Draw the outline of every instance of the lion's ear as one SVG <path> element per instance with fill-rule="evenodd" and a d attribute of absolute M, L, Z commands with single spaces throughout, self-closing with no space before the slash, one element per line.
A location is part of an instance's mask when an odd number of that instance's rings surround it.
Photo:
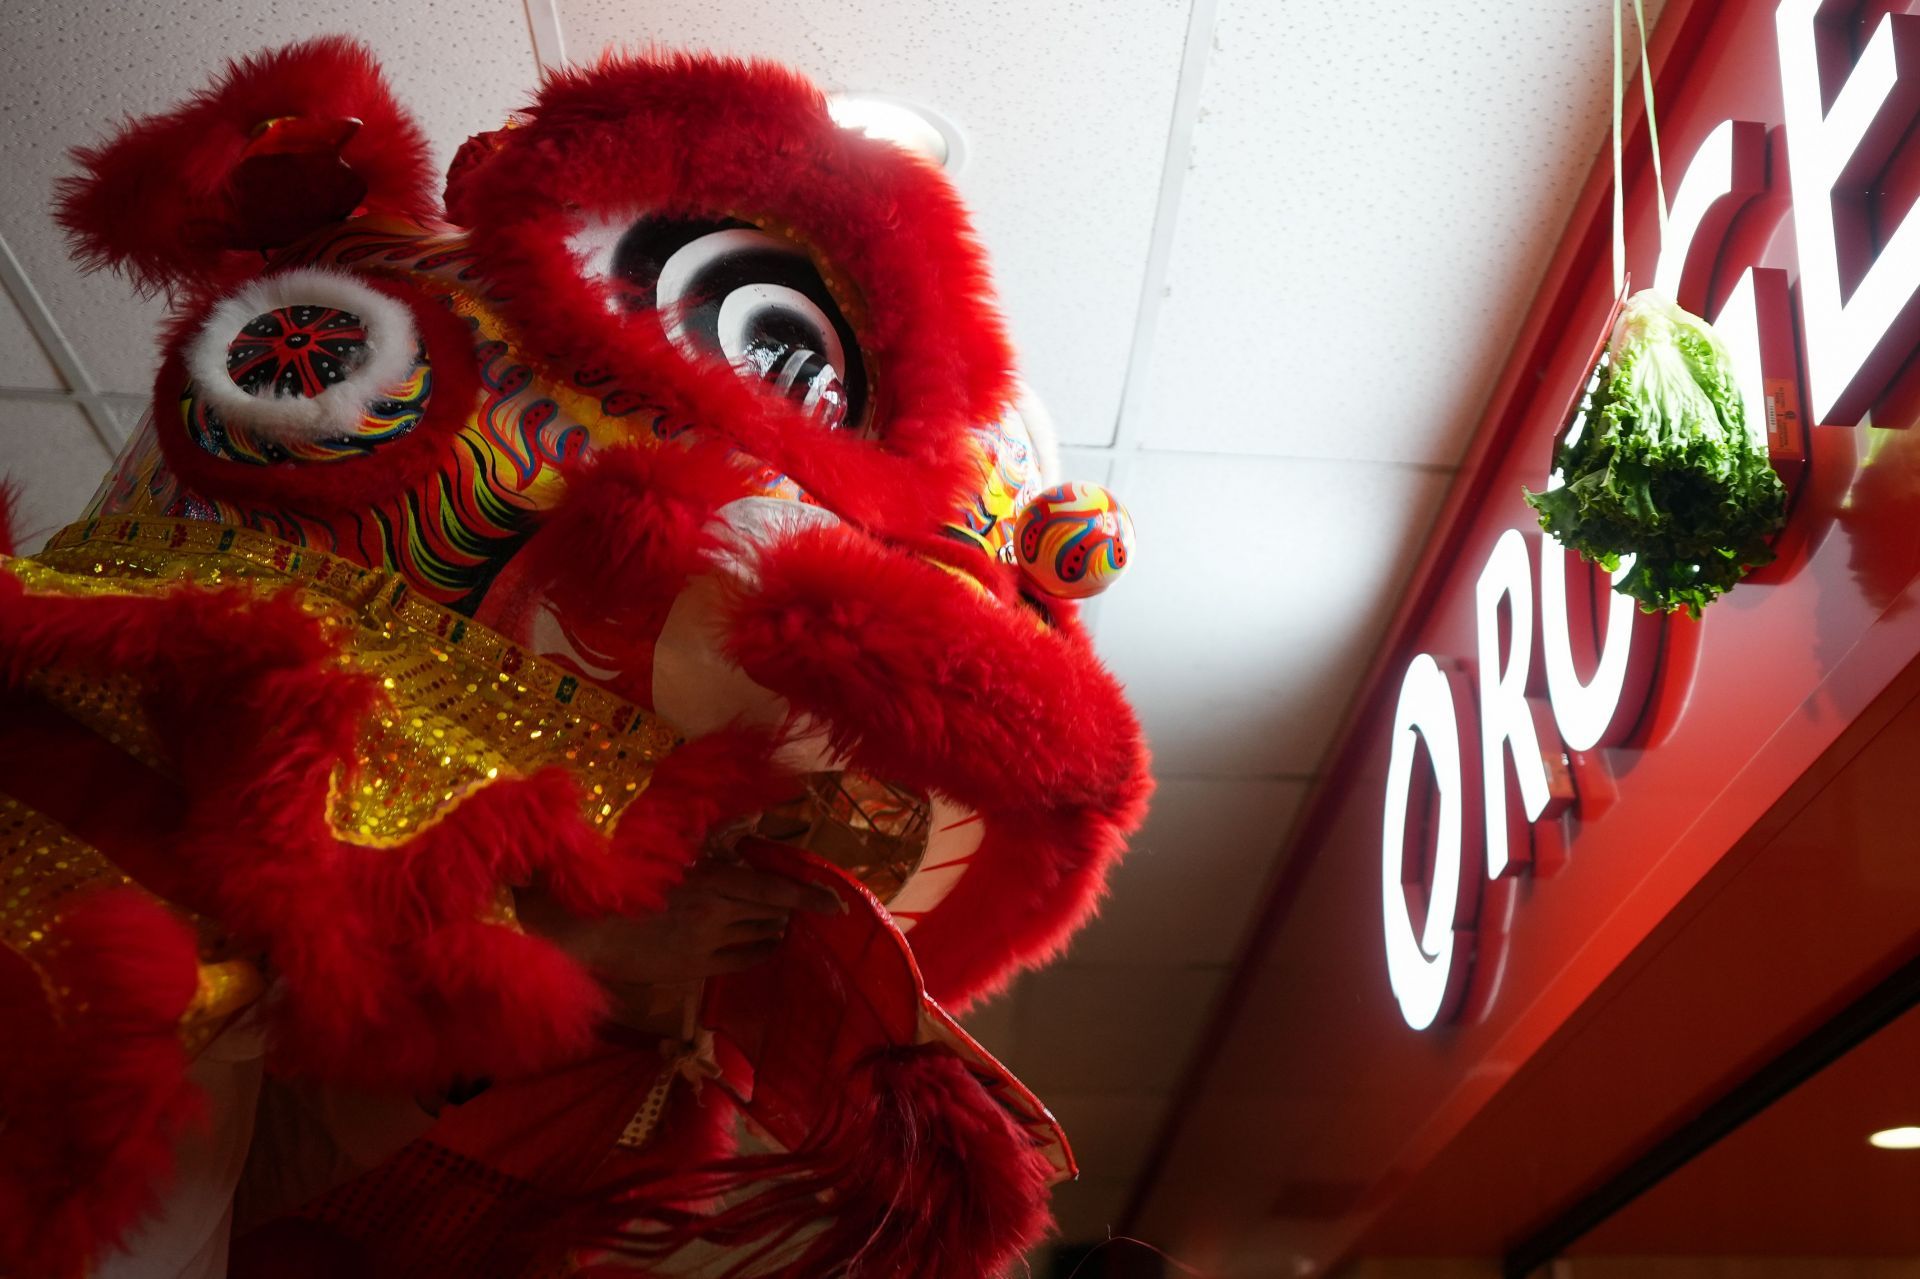
<path fill-rule="evenodd" d="M 115 268 L 144 290 L 167 289 L 217 270 L 229 253 L 277 248 L 357 213 L 388 213 L 420 219 L 435 215 L 427 142 L 415 122 L 397 103 L 369 49 L 345 37 L 323 37 L 233 62 L 216 82 L 171 112 L 128 121 L 108 142 L 73 153 L 82 171 L 60 183 L 58 213 L 77 259 L 90 269 Z"/>
<path fill-rule="evenodd" d="M 470 136 L 458 149 L 449 167 L 445 183 L 443 202 L 449 218 L 461 227 L 472 227 L 480 214 L 469 198 L 476 177 L 504 146 L 510 129 L 515 126 L 511 123 L 506 127 Z"/>

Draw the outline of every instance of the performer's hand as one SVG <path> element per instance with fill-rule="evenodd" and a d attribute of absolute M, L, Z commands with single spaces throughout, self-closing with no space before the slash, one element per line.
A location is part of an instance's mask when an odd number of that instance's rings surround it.
<path fill-rule="evenodd" d="M 769 958 L 780 945 L 793 910 L 835 915 L 842 906 L 828 890 L 741 865 L 711 861 L 695 864 L 658 913 L 640 918 L 579 919 L 539 892 L 518 893 L 518 912 L 524 927 L 555 942 L 613 986 L 662 985 L 737 971 Z"/>

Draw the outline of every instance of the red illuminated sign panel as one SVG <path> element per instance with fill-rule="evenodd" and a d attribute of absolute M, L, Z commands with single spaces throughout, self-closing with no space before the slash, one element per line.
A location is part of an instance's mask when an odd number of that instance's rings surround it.
<path fill-rule="evenodd" d="M 1632 600 L 1613 592 L 1596 602 L 1557 544 L 1533 529 L 1509 528 L 1498 538 L 1474 585 L 1475 652 L 1471 664 L 1421 652 L 1405 668 L 1394 715 L 1382 828 L 1382 907 L 1390 984 L 1406 1023 L 1419 1030 L 1457 1015 L 1475 954 L 1476 903 L 1484 880 L 1549 871 L 1562 852 L 1560 814 L 1597 802 L 1602 788 L 1577 786 L 1583 752 L 1623 744 L 1641 720 L 1651 682 L 1654 620 L 1640 617 Z M 1783 0 L 1774 13 L 1789 172 L 1768 174 L 1766 123 L 1727 119 L 1690 156 L 1672 205 L 1653 286 L 1698 310 L 1739 210 L 1785 183 L 1793 216 L 1799 309 L 1797 322 L 1786 271 L 1749 265 L 1711 318 L 1735 358 L 1750 422 L 1763 430 L 1789 486 L 1804 460 L 1807 423 L 1859 424 L 1913 353 L 1920 322 L 1920 217 L 1906 217 L 1875 251 L 1868 191 L 1920 114 L 1920 17 L 1890 14 L 1881 20 L 1850 67 L 1833 53 L 1828 0 Z M 1407 856 L 1410 836 L 1428 855 Z M 1589 610 L 1605 610 L 1602 627 Z"/>

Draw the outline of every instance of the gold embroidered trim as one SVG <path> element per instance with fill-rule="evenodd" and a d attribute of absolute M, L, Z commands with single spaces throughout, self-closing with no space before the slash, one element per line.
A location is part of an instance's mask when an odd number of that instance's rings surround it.
<path fill-rule="evenodd" d="M 36 592 L 63 594 L 132 594 L 160 583 L 295 589 L 300 606 L 334 632 L 341 643 L 340 666 L 375 678 L 386 701 L 364 726 L 352 766 L 343 765 L 332 777 L 329 817 L 339 839 L 380 848 L 409 840 L 491 781 L 559 765 L 582 782 L 588 819 L 610 829 L 680 737 L 664 720 L 412 592 L 403 578 L 249 530 L 205 521 L 108 517 L 69 527 L 33 559 L 0 562 Z M 38 677 L 37 690 L 93 729 L 151 765 L 169 772 L 132 682 L 53 670 Z"/>

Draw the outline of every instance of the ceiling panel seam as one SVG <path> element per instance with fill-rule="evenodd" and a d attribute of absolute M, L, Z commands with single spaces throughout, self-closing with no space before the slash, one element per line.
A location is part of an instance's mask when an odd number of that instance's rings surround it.
<path fill-rule="evenodd" d="M 1218 0 L 1191 0 L 1180 68 L 1170 119 L 1161 179 L 1119 406 L 1107 451 L 1108 462 L 1104 485 L 1124 498 L 1142 430 L 1140 419 L 1146 411 L 1148 378 L 1151 350 L 1164 298 L 1177 215 L 1191 159 L 1193 135 L 1199 117 L 1202 83 L 1213 43 Z M 1084 604 L 1082 616 L 1089 633 L 1098 638 L 1103 611 L 1101 597 L 1095 596 Z"/>
<path fill-rule="evenodd" d="M 1127 453 L 1130 458 L 1150 457 L 1215 458 L 1235 461 L 1282 462 L 1293 464 L 1355 465 L 1378 466 L 1419 473 L 1452 474 L 1460 469 L 1456 462 L 1417 461 L 1391 458 L 1293 453 L 1277 453 L 1143 444 Z M 1085 449 L 1090 453 L 1098 450 Z"/>
<path fill-rule="evenodd" d="M 524 0 L 532 51 L 537 65 L 542 72 L 564 69 L 568 64 L 563 30 L 556 0 Z"/>
<path fill-rule="evenodd" d="M 25 270 L 7 238 L 0 233 L 0 288 L 8 295 L 72 395 L 73 402 L 81 408 L 97 438 L 110 455 L 117 455 L 126 438 L 117 420 L 99 399 L 100 389 L 87 372 L 76 351 Z"/>
<path fill-rule="evenodd" d="M 1218 0 L 1192 0 L 1169 128 L 1161 181 L 1142 280 L 1141 291 L 1112 443 L 1117 450 L 1131 449 L 1141 432 L 1140 420 L 1147 408 L 1146 388 L 1152 347 L 1164 298 L 1178 212 L 1192 155 L 1193 134 L 1199 118 L 1203 79 L 1212 48 Z"/>
<path fill-rule="evenodd" d="M 46 403 L 50 402 L 71 403 L 78 406 L 81 397 L 70 391 L 47 388 L 17 387 L 0 387 L 0 399 Z"/>

